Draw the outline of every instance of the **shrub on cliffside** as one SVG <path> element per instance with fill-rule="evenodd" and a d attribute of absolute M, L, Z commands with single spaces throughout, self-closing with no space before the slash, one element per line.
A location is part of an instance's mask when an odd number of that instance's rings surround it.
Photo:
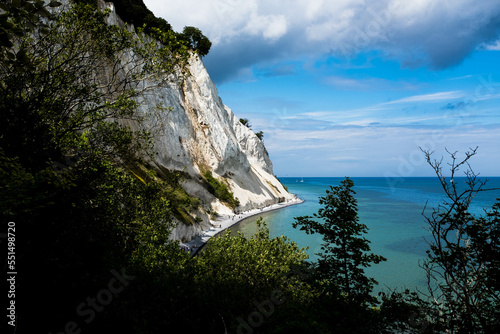
<path fill-rule="evenodd" d="M 215 178 L 210 170 L 206 170 L 203 174 L 203 176 L 206 181 L 206 186 L 208 191 L 217 198 L 226 203 L 233 209 L 234 209 L 240 204 L 238 199 L 234 197 L 234 195 L 229 189 L 227 185 Z"/>
<path fill-rule="evenodd" d="M 180 43 L 197 53 L 202 57 L 208 54 L 212 44 L 208 38 L 202 34 L 200 29 L 193 27 L 185 27 L 182 33 L 178 33 L 174 32 L 171 25 L 163 18 L 155 16 L 151 10 L 149 10 L 142 0 L 113 0 L 117 13 L 123 21 L 129 24 L 133 24 L 137 28 L 145 27 L 146 34 L 147 33 L 163 42 L 160 37 L 162 34 L 169 33 Z M 90 2 L 94 3 L 98 0 L 74 0 L 79 3 Z"/>
<path fill-rule="evenodd" d="M 208 54 L 212 44 L 208 38 L 202 34 L 200 29 L 193 27 L 187 26 L 183 28 L 183 32 L 179 35 L 181 39 L 187 42 L 189 48 L 198 53 L 202 57 Z"/>
<path fill-rule="evenodd" d="M 124 22 L 132 24 L 136 27 L 140 27 L 146 24 L 148 28 L 158 28 L 165 32 L 172 30 L 171 26 L 165 19 L 161 18 L 157 18 L 147 7 L 142 0 L 113 0 L 116 10 L 117 14 L 122 18 Z"/>

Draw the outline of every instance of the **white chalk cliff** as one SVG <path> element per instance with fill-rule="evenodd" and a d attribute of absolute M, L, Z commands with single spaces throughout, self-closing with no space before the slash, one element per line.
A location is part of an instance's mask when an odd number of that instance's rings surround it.
<path fill-rule="evenodd" d="M 167 87 L 159 87 L 140 101 L 139 112 L 146 113 L 160 104 L 166 107 L 170 107 L 172 111 L 164 112 L 161 119 L 162 129 L 154 138 L 155 148 L 158 153 L 153 165 L 170 170 L 186 172 L 189 176 L 181 184 L 189 195 L 199 198 L 204 208 L 193 214 L 203 219 L 201 223 L 189 226 L 180 224 L 174 231 L 173 239 L 189 239 L 211 227 L 206 211 L 211 210 L 223 214 L 233 214 L 233 210 L 225 205 L 212 195 L 203 185 L 201 174 L 207 168 L 212 171 L 214 177 L 227 184 L 241 204 L 235 210 L 240 212 L 290 200 L 294 197 L 287 192 L 273 174 L 273 167 L 263 143 L 252 131 L 241 123 L 238 118 L 222 101 L 201 59 L 194 54 L 190 59 L 188 68 L 190 73 L 185 79 L 183 85 L 173 84 Z M 108 23 L 123 26 L 123 22 L 117 16 L 111 3 L 101 3 L 112 11 Z"/>

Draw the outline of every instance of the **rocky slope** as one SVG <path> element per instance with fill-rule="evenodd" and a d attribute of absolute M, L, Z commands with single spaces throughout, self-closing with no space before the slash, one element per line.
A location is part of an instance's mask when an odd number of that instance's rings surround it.
<path fill-rule="evenodd" d="M 292 200 L 292 195 L 287 192 L 273 174 L 273 167 L 263 143 L 250 129 L 240 123 L 239 119 L 222 101 L 215 86 L 201 60 L 198 56 L 193 55 L 189 62 L 189 74 L 185 79 L 183 85 L 174 84 L 156 89 L 140 101 L 139 112 L 146 114 L 160 104 L 172 108 L 162 113 L 160 121 L 161 129 L 155 136 L 155 147 L 158 153 L 157 157 L 153 163 L 157 168 L 185 172 L 187 176 L 181 184 L 189 195 L 199 198 L 203 208 L 193 213 L 204 220 L 197 225 L 178 225 L 173 234 L 174 239 L 182 240 L 190 239 L 211 227 L 207 212 L 214 211 L 220 214 L 229 214 L 267 206 L 272 204 Z M 241 204 L 233 210 L 216 198 L 206 189 L 201 175 L 209 169 L 215 178 L 227 185 Z M 112 3 L 102 3 L 101 5 L 111 9 L 109 24 L 125 25 L 116 14 Z"/>

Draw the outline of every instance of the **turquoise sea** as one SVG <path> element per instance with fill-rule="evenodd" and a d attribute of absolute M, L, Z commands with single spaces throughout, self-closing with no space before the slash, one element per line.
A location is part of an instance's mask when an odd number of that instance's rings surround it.
<path fill-rule="evenodd" d="M 434 177 L 388 179 L 383 178 L 350 178 L 354 181 L 360 221 L 368 226 L 368 232 L 365 236 L 371 243 L 371 252 L 387 257 L 387 261 L 366 269 L 367 274 L 379 282 L 377 291 L 392 289 L 425 289 L 425 272 L 418 265 L 426 256 L 425 252 L 428 247 L 426 240 L 429 236 L 422 212 L 426 204 L 428 214 L 444 200 L 444 194 L 438 179 Z M 280 179 L 283 184 L 288 187 L 289 191 L 306 201 L 302 204 L 261 214 L 267 223 L 271 237 L 284 235 L 295 242 L 301 247 L 310 247 L 307 251 L 311 260 L 316 259 L 315 253 L 320 253 L 321 235 L 308 235 L 304 232 L 293 228 L 294 217 L 311 215 L 319 209 L 318 197 L 325 195 L 325 190 L 332 186 L 339 185 L 343 178 L 309 178 L 285 177 Z M 500 198 L 500 189 L 479 193 L 472 202 L 471 211 L 475 214 L 481 214 L 495 203 L 496 198 Z M 247 235 L 255 234 L 258 216 L 253 216 L 230 228 L 233 232 L 240 231 Z M 500 188 L 500 177 L 488 178 L 485 188 Z M 464 185 L 465 178 L 455 178 L 455 183 Z"/>

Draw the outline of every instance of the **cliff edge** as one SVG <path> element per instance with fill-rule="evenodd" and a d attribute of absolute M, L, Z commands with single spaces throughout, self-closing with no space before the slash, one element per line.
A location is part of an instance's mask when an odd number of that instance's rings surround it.
<path fill-rule="evenodd" d="M 195 225 L 179 225 L 173 232 L 172 237 L 179 240 L 184 240 L 192 238 L 211 227 L 209 214 L 214 212 L 227 215 L 263 207 L 291 200 L 293 197 L 274 176 L 272 163 L 262 141 L 248 128 L 240 122 L 231 109 L 224 105 L 201 59 L 196 55 L 191 55 L 188 66 L 188 74 L 182 78 L 182 84 L 176 82 L 166 86 L 155 88 L 139 101 L 138 112 L 147 115 L 160 105 L 168 108 L 149 120 L 149 125 L 158 129 L 154 136 L 155 149 L 159 155 L 150 163 L 159 170 L 182 171 L 184 175 L 182 186 L 189 195 L 200 199 L 202 208 L 194 214 L 203 220 Z M 214 178 L 228 187 L 240 204 L 233 208 L 216 198 L 207 188 L 204 176 L 207 171 L 211 172 Z M 100 3 L 111 11 L 107 23 L 126 26 L 117 14 L 112 3 Z"/>

